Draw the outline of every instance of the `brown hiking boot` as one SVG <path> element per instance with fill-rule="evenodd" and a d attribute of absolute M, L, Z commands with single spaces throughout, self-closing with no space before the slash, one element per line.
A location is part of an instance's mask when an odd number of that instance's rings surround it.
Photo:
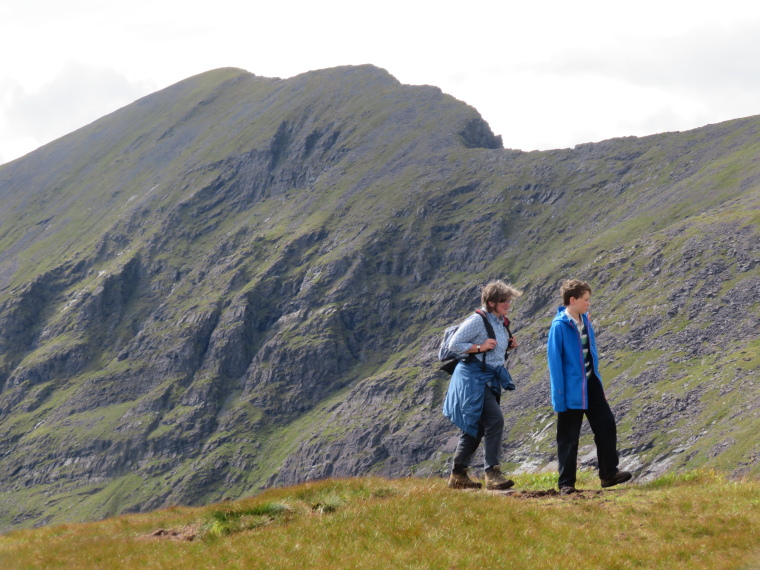
<path fill-rule="evenodd" d="M 466 467 L 461 467 L 455 466 L 452 470 L 448 482 L 448 487 L 456 489 L 481 489 L 482 484 L 471 479 L 468 475 Z"/>
<path fill-rule="evenodd" d="M 605 488 L 617 485 L 625 482 L 631 479 L 632 475 L 630 472 L 618 470 L 614 476 L 610 479 L 601 479 L 601 487 Z"/>
<path fill-rule="evenodd" d="M 514 485 L 513 481 L 504 477 L 501 473 L 499 466 L 495 466 L 490 469 L 486 470 L 485 474 L 486 482 L 486 489 L 491 490 L 503 490 L 508 489 Z"/>

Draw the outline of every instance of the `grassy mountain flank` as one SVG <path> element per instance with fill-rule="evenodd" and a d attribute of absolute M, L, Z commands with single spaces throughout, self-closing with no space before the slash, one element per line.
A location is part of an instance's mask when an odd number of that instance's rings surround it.
<path fill-rule="evenodd" d="M 190 568 L 293 568 L 316 567 L 353 568 L 480 568 L 489 566 L 544 568 L 753 568 L 760 560 L 757 530 L 760 526 L 757 481 L 729 482 L 713 473 L 693 471 L 683 477 L 666 476 L 646 485 L 630 485 L 614 490 L 585 489 L 581 494 L 563 497 L 541 486 L 550 483 L 545 476 L 521 476 L 518 482 L 523 491 L 495 492 L 464 492 L 447 489 L 442 479 L 399 479 L 363 478 L 322 481 L 266 491 L 259 497 L 196 508 L 173 508 L 140 515 L 127 515 L 91 524 L 72 524 L 12 532 L 0 538 L 0 560 L 5 568 L 109 568 L 113 567 Z"/>
<path fill-rule="evenodd" d="M 686 132 L 614 140 L 543 153 L 505 150 L 475 110 L 432 87 L 407 87 L 372 65 L 311 72 L 288 80 L 262 78 L 234 68 L 207 72 L 155 93 L 0 169 L 0 529 L 86 520 L 174 505 L 193 505 L 248 495 L 260 489 L 332 476 L 442 474 L 457 432 L 439 413 L 448 378 L 436 371 L 435 351 L 441 330 L 477 306 L 479 284 L 503 276 L 525 291 L 512 318 L 521 345 L 510 363 L 518 388 L 503 401 L 507 424 L 503 461 L 515 474 L 553 468 L 555 458 L 544 345 L 562 277 L 589 279 L 594 289 L 592 311 L 603 361 L 603 380 L 618 420 L 623 464 L 643 480 L 704 465 L 751 478 L 760 474 L 759 336 L 760 118 L 746 118 Z M 583 465 L 594 466 L 590 435 L 584 434 Z"/>

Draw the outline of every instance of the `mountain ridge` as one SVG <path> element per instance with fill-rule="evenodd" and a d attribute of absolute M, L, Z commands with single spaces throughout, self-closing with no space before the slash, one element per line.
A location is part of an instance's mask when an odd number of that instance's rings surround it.
<path fill-rule="evenodd" d="M 475 307 L 478 286 L 493 277 L 509 277 L 526 293 L 513 316 L 522 346 L 512 364 L 519 390 L 507 398 L 504 461 L 512 470 L 551 468 L 553 444 L 542 348 L 559 278 L 575 274 L 592 281 L 605 382 L 621 427 L 622 458 L 641 478 L 688 466 L 710 465 L 741 473 L 757 473 L 759 391 L 754 380 L 758 355 L 758 215 L 757 116 L 679 133 L 610 140 L 563 150 L 526 153 L 503 148 L 476 110 L 432 87 L 404 86 L 384 70 L 362 65 L 311 72 L 287 80 L 263 78 L 232 68 L 203 73 L 147 97 L 0 169 L 0 418 L 3 528 L 215 500 L 316 477 L 365 474 L 442 473 L 455 431 L 439 412 L 446 379 L 434 370 L 437 332 Z M 738 423 L 710 406 L 719 396 L 745 412 Z M 713 379 L 716 390 L 691 385 L 700 373 Z M 701 339 L 707 325 L 714 331 L 714 348 Z M 705 315 L 711 310 L 721 317 L 716 327 Z M 712 425 L 717 435 L 699 435 Z"/>

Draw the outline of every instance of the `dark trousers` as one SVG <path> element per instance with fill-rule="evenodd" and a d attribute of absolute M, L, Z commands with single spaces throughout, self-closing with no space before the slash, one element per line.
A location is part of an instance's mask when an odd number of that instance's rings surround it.
<path fill-rule="evenodd" d="M 476 438 L 462 431 L 453 460 L 454 464 L 468 467 L 473 456 L 483 438 L 485 438 L 484 451 L 485 459 L 484 463 L 486 469 L 498 465 L 503 434 L 504 420 L 503 414 L 499 403 L 500 395 L 496 394 L 489 388 L 485 387 L 483 410 L 478 425 L 478 430 Z"/>
<path fill-rule="evenodd" d="M 579 440 L 584 413 L 593 432 L 596 445 L 600 479 L 610 479 L 616 474 L 619 460 L 617 450 L 616 423 L 614 416 L 605 397 L 601 383 L 593 373 L 588 382 L 588 410 L 568 410 L 557 414 L 557 435 L 559 476 L 558 487 L 575 486 Z"/>

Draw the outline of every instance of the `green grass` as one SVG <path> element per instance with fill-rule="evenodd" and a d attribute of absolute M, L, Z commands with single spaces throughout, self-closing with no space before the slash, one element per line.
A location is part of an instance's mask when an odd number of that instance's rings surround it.
<path fill-rule="evenodd" d="M 256 497 L 197 508 L 172 508 L 145 514 L 121 516 L 95 523 L 60 525 L 12 532 L 0 537 L 0 564 L 7 569 L 46 568 L 292 568 L 315 567 L 352 568 L 754 568 L 760 561 L 760 483 L 756 480 L 732 481 L 713 471 L 692 471 L 682 475 L 670 474 L 646 485 L 629 484 L 602 491 L 589 475 L 582 475 L 581 494 L 563 497 L 547 491 L 556 487 L 556 474 L 514 476 L 517 491 L 509 494 L 447 489 L 444 479 L 413 478 L 393 480 L 369 478 L 312 482 L 293 487 L 269 490 Z"/>

